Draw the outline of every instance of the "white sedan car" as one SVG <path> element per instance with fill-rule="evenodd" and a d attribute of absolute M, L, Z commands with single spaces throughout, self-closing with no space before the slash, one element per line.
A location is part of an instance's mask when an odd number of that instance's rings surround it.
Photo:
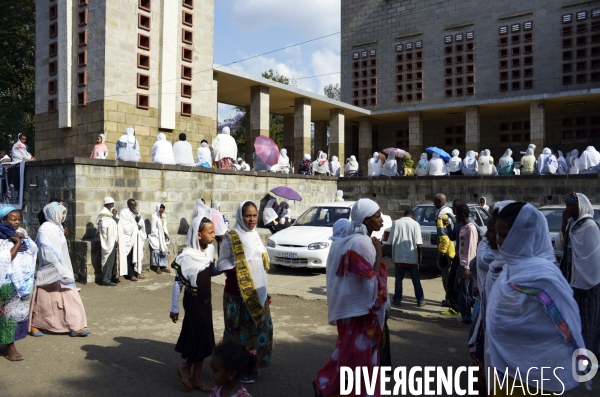
<path fill-rule="evenodd" d="M 342 218 L 350 219 L 350 213 L 355 201 L 346 201 L 344 202 L 319 204 L 309 209 L 300 216 L 293 225 L 271 236 L 268 241 L 267 250 L 271 264 L 292 267 L 325 268 L 328 254 L 331 246 L 332 227 L 335 222 Z M 383 215 L 384 225 L 380 231 L 372 234 L 381 239 L 384 229 L 391 227 L 392 222 L 389 216 Z"/>

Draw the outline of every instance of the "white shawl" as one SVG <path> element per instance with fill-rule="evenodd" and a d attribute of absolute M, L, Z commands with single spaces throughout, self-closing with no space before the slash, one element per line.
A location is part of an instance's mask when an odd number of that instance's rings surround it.
<path fill-rule="evenodd" d="M 429 165 L 428 158 L 426 153 L 422 153 L 418 162 L 415 169 L 415 175 L 418 176 L 426 176 L 428 173 Z"/>
<path fill-rule="evenodd" d="M 234 229 L 240 238 L 242 245 L 243 243 L 244 250 L 254 285 L 261 303 L 264 307 L 267 297 L 267 274 L 264 268 L 262 257 L 263 253 L 267 252 L 258 233 L 255 228 L 251 230 L 246 227 L 243 218 L 242 210 L 243 206 L 247 201 L 240 204 L 236 213 L 236 225 Z M 222 241 L 217 264 L 217 271 L 222 272 L 235 268 L 235 261 L 229 236 Z"/>
<path fill-rule="evenodd" d="M 290 161 L 288 156 L 287 155 L 287 149 L 283 148 L 280 151 L 280 155 L 279 160 L 277 166 L 277 171 L 284 173 L 289 173 L 290 169 Z"/>
<path fill-rule="evenodd" d="M 30 161 L 32 156 L 28 151 L 29 149 L 27 145 L 22 143 L 19 139 L 21 135 L 20 133 L 18 136 L 17 142 L 13 145 L 12 150 L 12 154 L 11 152 L 13 162 L 23 162 Z"/>
<path fill-rule="evenodd" d="M 173 146 L 173 155 L 175 162 L 175 164 L 179 165 L 190 166 L 195 166 L 196 164 L 194 161 L 192 145 L 186 141 L 177 141 Z"/>
<path fill-rule="evenodd" d="M 209 243 L 203 252 L 201 248 L 198 237 L 198 232 L 199 228 L 202 223 L 202 219 L 206 217 L 203 213 L 199 216 L 193 219 L 192 224 L 187 233 L 187 247 L 179 254 L 175 260 L 176 263 L 180 265 L 182 275 L 193 287 L 197 287 L 197 275 L 209 267 L 212 262 L 214 262 L 215 255 L 214 246 Z"/>
<path fill-rule="evenodd" d="M 548 148 L 544 148 L 542 152 L 537 161 L 538 171 L 539 175 L 546 174 L 555 174 L 558 168 L 558 164 L 556 158 L 552 153 L 552 151 Z"/>
<path fill-rule="evenodd" d="M 222 132 L 216 136 L 211 145 L 213 152 L 215 161 L 218 161 L 224 158 L 230 158 L 234 160 L 237 158 L 237 144 L 234 138 L 230 135 L 230 131 L 229 127 L 223 127 Z"/>
<path fill-rule="evenodd" d="M 212 163 L 211 152 L 209 148 L 208 147 L 207 143 L 203 142 L 201 145 L 197 150 L 196 165 L 198 166 L 202 166 L 202 164 L 205 164 L 205 168 L 212 168 Z"/>
<path fill-rule="evenodd" d="M 136 162 L 140 160 L 140 147 L 139 143 L 135 137 L 133 128 L 126 128 L 126 134 L 120 137 L 116 144 L 116 160 L 125 161 L 132 161 Z"/>
<path fill-rule="evenodd" d="M 110 255 L 114 249 L 119 236 L 117 224 L 114 219 L 111 211 L 104 206 L 97 218 L 98 233 L 101 245 L 101 266 L 104 267 Z"/>
<path fill-rule="evenodd" d="M 494 166 L 494 159 L 490 156 L 490 152 L 487 148 L 481 152 L 478 161 L 478 170 L 477 175 L 493 175 L 495 167 Z"/>
<path fill-rule="evenodd" d="M 175 160 L 173 156 L 173 148 L 170 142 L 167 141 L 164 133 L 158 133 L 157 139 L 152 148 L 152 158 L 154 163 L 168 164 L 173 165 L 175 164 Z"/>
<path fill-rule="evenodd" d="M 398 164 L 397 166 L 397 161 L 394 154 L 390 153 L 383 167 L 382 171 L 382 175 L 387 176 L 398 176 L 397 170 Z"/>
<path fill-rule="evenodd" d="M 351 155 L 346 161 L 345 170 L 346 172 L 351 171 L 358 171 L 359 169 L 359 165 L 357 161 L 356 162 L 356 157 L 353 155 Z"/>
<path fill-rule="evenodd" d="M 568 153 L 567 154 L 567 161 L 569 169 L 569 174 L 579 174 L 579 161 L 578 159 L 579 153 L 577 149 L 575 149 Z"/>
<path fill-rule="evenodd" d="M 368 176 L 381 176 L 382 174 L 382 165 L 379 157 L 379 153 L 377 152 L 373 152 L 373 157 L 368 160 Z"/>
<path fill-rule="evenodd" d="M 319 173 L 324 174 L 329 173 L 329 163 L 327 160 L 327 154 L 323 152 L 319 155 L 319 156 L 313 163 L 313 171 Z"/>
<path fill-rule="evenodd" d="M 474 176 L 478 174 L 478 163 L 475 157 L 475 152 L 473 151 L 468 151 L 463 161 L 463 167 L 462 171 L 463 175 L 470 176 Z"/>
<path fill-rule="evenodd" d="M 456 149 L 455 148 L 452 152 L 452 156 L 453 156 L 447 164 L 448 170 L 450 172 L 457 172 L 461 170 L 462 168 L 462 160 L 459 156 L 460 152 Z"/>
<path fill-rule="evenodd" d="M 119 240 L 119 274 L 123 276 L 128 274 L 127 265 L 127 256 L 133 248 L 133 257 L 132 261 L 134 265 L 136 273 L 142 273 L 142 262 L 144 255 L 144 242 L 147 237 L 144 221 L 141 215 L 139 222 L 135 220 L 135 215 L 127 208 L 120 211 L 120 220 L 118 224 Z"/>
<path fill-rule="evenodd" d="M 573 298 L 573 292 L 556 265 L 546 258 L 553 257 L 554 253 L 548 233 L 548 226 L 545 218 L 533 205 L 527 204 L 520 211 L 507 237 L 499 250 L 506 262 L 504 269 L 491 290 L 487 302 L 486 313 L 486 338 L 489 342 L 487 350 L 491 357 L 491 365 L 503 371 L 508 367 L 508 375 L 514 377 L 517 369 L 531 380 L 542 378 L 540 367 L 565 368 L 555 372 L 560 381 L 554 375 L 544 382 L 544 391 L 559 391 L 563 389 L 569 390 L 580 385 L 573 378 L 571 360 L 573 349 L 562 334 L 543 304 L 538 298 L 516 290 L 513 285 L 539 289 L 545 292 L 552 300 L 568 326 L 579 348 L 586 348 L 581 335 L 581 321 L 577 304 Z"/>
<path fill-rule="evenodd" d="M 592 168 L 600 164 L 600 153 L 592 146 L 588 146 L 585 151 L 581 155 L 579 161 L 579 170 L 582 171 Z"/>
<path fill-rule="evenodd" d="M 501 168 L 502 168 L 510 166 L 515 163 L 511 156 L 512 155 L 512 151 L 511 149 L 507 149 L 504 154 L 499 160 L 500 169 Z"/>
<path fill-rule="evenodd" d="M 223 216 L 220 212 L 220 203 L 217 201 L 213 201 L 212 210 L 212 214 L 210 219 L 212 220 L 214 227 L 216 236 L 221 236 L 225 235 L 228 231 L 228 227 L 225 223 Z"/>
<path fill-rule="evenodd" d="M 340 176 L 340 164 L 337 156 L 332 156 L 332 158 L 329 164 L 330 164 L 330 169 L 332 177 L 333 176 Z"/>
<path fill-rule="evenodd" d="M 159 202 L 155 207 L 155 211 L 152 215 L 151 220 L 151 233 L 148 235 L 149 245 L 152 249 L 158 251 L 163 254 L 168 252 L 168 243 L 165 235 L 169 234 L 167 227 L 166 216 L 161 217 L 160 212 L 159 213 L 161 204 Z"/>
<path fill-rule="evenodd" d="M 432 153 L 432 157 L 427 166 L 427 171 L 428 175 L 433 176 L 439 176 L 448 175 L 449 173 L 448 169 L 443 159 L 436 153 Z"/>
<path fill-rule="evenodd" d="M 52 284 L 57 281 L 61 281 L 65 284 L 75 286 L 75 281 L 74 274 L 68 250 L 68 246 L 64 234 L 64 230 L 61 224 L 66 207 L 54 202 L 47 205 L 43 210 L 45 216 L 47 221 L 39 227 L 36 242 L 39 248 L 38 254 L 39 266 L 36 278 L 36 285 L 40 286 Z"/>

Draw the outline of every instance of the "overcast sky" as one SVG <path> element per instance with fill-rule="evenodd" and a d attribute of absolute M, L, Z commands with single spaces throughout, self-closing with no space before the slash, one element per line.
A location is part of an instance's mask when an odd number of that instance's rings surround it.
<path fill-rule="evenodd" d="M 222 65 L 336 32 L 340 31 L 340 0 L 215 0 L 215 42 L 214 55 L 215 63 Z M 297 78 L 297 87 L 322 95 L 324 85 L 340 82 L 340 73 L 309 79 L 302 79 L 301 77 L 320 75 L 340 71 L 340 34 L 326 38 L 231 65 L 230 66 L 258 76 L 263 72 L 272 69 L 290 78 Z M 219 121 L 232 117 L 228 106 L 219 105 Z"/>

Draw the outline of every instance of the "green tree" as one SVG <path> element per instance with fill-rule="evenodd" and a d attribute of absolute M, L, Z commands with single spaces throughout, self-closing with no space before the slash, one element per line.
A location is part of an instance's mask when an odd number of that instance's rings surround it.
<path fill-rule="evenodd" d="M 35 0 L 21 0 L 19 1 L 0 1 L 0 150 L 10 150 L 12 145 L 16 140 L 18 133 L 25 133 L 28 137 L 28 144 L 33 151 L 35 127 L 34 109 L 35 105 Z"/>
<path fill-rule="evenodd" d="M 329 97 L 329 98 L 341 101 L 341 92 L 340 85 L 338 84 L 331 84 L 324 87 L 324 92 L 325 96 Z"/>

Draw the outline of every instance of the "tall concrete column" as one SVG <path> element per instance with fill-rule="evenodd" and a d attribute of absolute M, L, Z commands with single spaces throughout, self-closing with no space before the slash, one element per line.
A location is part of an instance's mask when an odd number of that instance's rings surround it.
<path fill-rule="evenodd" d="M 424 149 L 423 142 L 423 119 L 422 112 L 409 112 L 409 152 L 416 164 L 420 156 Z"/>
<path fill-rule="evenodd" d="M 294 163 L 291 165 L 297 169 L 298 165 L 294 161 L 294 126 L 294 113 L 289 113 L 284 115 L 283 116 L 283 146 L 287 151 L 288 156 L 291 160 Z"/>
<path fill-rule="evenodd" d="M 249 113 L 249 129 L 246 129 L 245 139 L 246 153 L 246 161 L 252 168 L 253 164 L 254 142 L 258 135 L 269 136 L 269 87 L 263 86 L 253 86 L 251 89 L 251 102 L 247 116 Z"/>
<path fill-rule="evenodd" d="M 324 152 L 328 153 L 327 140 L 327 132 L 328 122 L 326 121 L 320 120 L 314 122 L 314 152 L 315 150 L 314 156 L 320 150 Z"/>
<path fill-rule="evenodd" d="M 303 155 L 311 153 L 311 102 L 309 98 L 295 98 L 294 117 L 294 163 L 296 168 L 298 168 L 303 159 Z"/>
<path fill-rule="evenodd" d="M 359 117 L 359 159 L 358 159 L 360 168 L 363 172 L 364 175 L 366 175 L 368 168 L 368 161 L 372 156 L 373 151 L 372 144 L 372 122 L 371 118 L 367 116 Z"/>
<path fill-rule="evenodd" d="M 546 135 L 545 126 L 545 109 L 543 106 L 543 101 L 539 100 L 530 102 L 530 142 L 525 142 L 527 145 L 531 143 L 535 144 L 537 147 L 541 148 L 545 147 L 545 139 Z"/>
<path fill-rule="evenodd" d="M 334 156 L 338 156 L 342 168 L 340 173 L 344 175 L 343 166 L 345 163 L 345 117 L 343 109 L 330 109 L 330 133 L 329 160 Z"/>
<path fill-rule="evenodd" d="M 470 150 L 472 150 L 479 154 L 480 148 L 480 113 L 479 106 L 466 106 L 466 117 L 465 140 L 465 153 Z"/>

